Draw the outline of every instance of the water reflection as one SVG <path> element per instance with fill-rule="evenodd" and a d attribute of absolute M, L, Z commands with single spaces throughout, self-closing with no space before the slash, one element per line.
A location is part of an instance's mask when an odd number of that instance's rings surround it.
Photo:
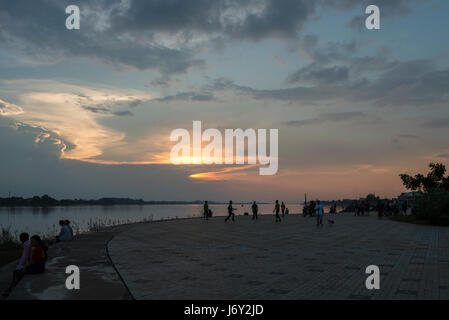
<path fill-rule="evenodd" d="M 87 229 L 94 224 L 120 224 L 132 222 L 159 220 L 173 218 L 179 218 L 198 217 L 202 215 L 202 205 L 117 205 L 115 206 L 85 206 L 63 207 L 20 207 L 12 208 L 0 207 L 0 225 L 4 227 L 10 227 L 12 231 L 34 233 L 45 235 L 56 234 L 58 230 L 58 220 L 70 220 L 73 228 L 82 231 Z M 226 216 L 226 205 L 210 205 L 209 207 L 213 212 L 214 216 Z M 271 214 L 273 207 L 271 204 L 261 204 L 259 207 L 261 214 Z M 241 215 L 245 212 L 251 212 L 249 205 L 237 205 L 237 215 Z M 291 204 L 287 205 L 291 213 L 295 213 L 302 212 L 302 207 L 297 204 Z"/>

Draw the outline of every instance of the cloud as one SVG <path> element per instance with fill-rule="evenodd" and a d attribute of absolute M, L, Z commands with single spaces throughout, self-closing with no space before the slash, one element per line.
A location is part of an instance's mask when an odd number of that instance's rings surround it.
<path fill-rule="evenodd" d="M 303 68 L 288 76 L 287 81 L 290 83 L 302 82 L 303 81 L 310 82 L 318 84 L 338 84 L 347 81 L 349 78 L 349 69 L 344 66 L 323 67 L 316 64 L 312 64 L 308 66 Z"/>
<path fill-rule="evenodd" d="M 390 60 L 377 56 L 353 57 L 337 54 L 330 54 L 325 57 L 321 56 L 317 58 L 327 60 L 323 65 L 319 65 L 315 62 L 299 70 L 287 77 L 287 83 L 291 85 L 301 81 L 309 81 L 310 83 L 276 89 L 261 89 L 237 84 L 233 80 L 225 78 L 218 78 L 202 86 L 196 91 L 189 91 L 161 97 L 153 100 L 159 102 L 182 101 L 221 101 L 217 98 L 220 92 L 227 92 L 257 100 L 270 101 L 283 101 L 293 103 L 314 105 L 320 103 L 365 103 L 373 106 L 392 107 L 429 107 L 442 108 L 449 103 L 449 69 L 441 69 L 430 59 L 421 59 L 406 61 Z M 445 126 L 445 120 L 441 119 L 434 123 L 437 126 Z"/>
<path fill-rule="evenodd" d="M 0 116 L 5 116 L 3 117 L 18 115 L 23 113 L 23 109 L 20 107 L 16 105 L 8 103 L 0 99 Z"/>
<path fill-rule="evenodd" d="M 216 100 L 213 94 L 209 92 L 182 92 L 174 95 L 170 95 L 159 98 L 153 99 L 153 101 L 161 102 L 180 101 L 186 101 L 203 102 L 212 101 Z"/>
<path fill-rule="evenodd" d="M 225 181 L 230 180 L 234 181 L 241 180 L 247 180 L 249 176 L 248 170 L 256 168 L 261 165 L 246 165 L 238 167 L 230 167 L 219 170 L 205 172 L 189 174 L 189 178 L 198 180 L 213 181 Z"/>
<path fill-rule="evenodd" d="M 130 111 L 117 111 L 112 113 L 115 115 L 118 116 L 131 116 L 134 114 Z"/>
<path fill-rule="evenodd" d="M 290 126 L 298 127 L 302 127 L 311 125 L 320 124 L 331 122 L 333 123 L 338 122 L 347 121 L 353 119 L 363 118 L 367 116 L 361 112 L 341 112 L 339 113 L 327 113 L 321 114 L 314 118 L 303 120 L 295 120 L 283 122 L 283 124 Z"/>
<path fill-rule="evenodd" d="M 14 108 L 22 112 L 8 112 L 8 116 L 18 122 L 28 126 L 38 128 L 43 132 L 49 132 L 58 138 L 61 145 L 61 158 L 87 161 L 98 160 L 107 150 L 117 148 L 125 143 L 126 134 L 99 123 L 103 119 L 114 116 L 128 116 L 133 114 L 128 110 L 115 110 L 136 101 L 150 100 L 150 95 L 133 91 L 127 94 L 124 89 L 110 88 L 90 88 L 53 81 L 39 80 L 14 80 L 2 82 L 5 87 L 0 93 L 6 92 L 10 95 L 15 95 L 14 99 L 20 102 L 20 107 L 16 106 Z M 2 105 L 11 106 L 11 104 L 2 103 Z"/>
<path fill-rule="evenodd" d="M 74 58 L 84 58 L 101 61 L 118 69 L 156 70 L 164 76 L 186 72 L 191 68 L 202 68 L 206 62 L 195 57 L 201 47 L 219 43 L 244 40 L 257 41 L 273 38 L 296 42 L 302 32 L 304 25 L 316 12 L 318 8 L 329 8 L 339 10 L 345 10 L 362 5 L 357 1 L 268 0 L 261 1 L 253 0 L 244 1 L 232 0 L 173 0 L 169 1 L 149 0 L 105 0 L 93 1 L 81 0 L 77 1 L 82 16 L 81 30 L 70 31 L 65 28 L 65 6 L 69 4 L 64 1 L 54 0 L 16 1 L 1 1 L 0 7 L 2 26 L 0 33 L 3 48 L 7 48 L 12 54 L 23 57 L 22 61 L 32 61 L 42 63 L 52 63 Z M 406 13 L 413 7 L 406 1 L 380 1 L 380 5 L 389 13 Z"/>

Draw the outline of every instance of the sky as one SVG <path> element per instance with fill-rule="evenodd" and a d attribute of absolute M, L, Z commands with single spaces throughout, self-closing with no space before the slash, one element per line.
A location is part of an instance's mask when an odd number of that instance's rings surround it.
<path fill-rule="evenodd" d="M 384 197 L 395 197 L 404 190 L 398 174 L 425 172 L 430 161 L 449 164 L 449 19 L 449 2 L 445 0 L 245 0 L 99 0 L 95 1 L 35 0 L 0 1 L 0 198 L 10 194 L 26 197 L 45 194 L 58 198 L 126 197 L 159 200 L 271 201 L 281 199 L 290 202 L 302 201 L 306 192 L 309 198 L 327 199 L 359 198 L 371 193 Z M 192 121 L 201 121 L 204 129 L 278 129 L 278 172 L 271 176 L 259 176 L 259 166 L 239 165 L 171 164 L 169 153 L 175 143 L 169 140 L 171 132 L 179 127 L 192 131 Z M 381 30 L 365 29 L 365 8 L 372 3 L 380 8 Z M 65 7 L 75 4 L 81 9 L 80 30 L 67 30 Z"/>

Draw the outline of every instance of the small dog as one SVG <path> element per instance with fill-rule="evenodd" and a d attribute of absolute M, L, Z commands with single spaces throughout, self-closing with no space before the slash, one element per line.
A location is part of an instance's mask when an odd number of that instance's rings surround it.
<path fill-rule="evenodd" d="M 335 224 L 335 221 L 333 220 L 328 219 L 328 223 L 330 227 L 331 226 Z"/>

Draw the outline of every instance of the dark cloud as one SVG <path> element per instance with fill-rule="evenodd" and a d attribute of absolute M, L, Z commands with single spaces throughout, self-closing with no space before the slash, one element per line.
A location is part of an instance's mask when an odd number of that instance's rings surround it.
<path fill-rule="evenodd" d="M 132 116 L 133 114 L 132 112 L 128 110 L 118 111 L 114 111 L 107 107 L 101 106 L 83 106 L 82 108 L 88 111 L 98 114 L 112 115 L 119 116 Z M 141 102 L 140 100 L 140 102 L 139 105 Z"/>
<path fill-rule="evenodd" d="M 161 102 L 182 101 L 192 101 L 201 102 L 214 101 L 216 100 L 213 94 L 209 92 L 183 92 L 173 95 L 163 96 L 165 97 L 154 99 L 153 101 Z"/>
<path fill-rule="evenodd" d="M 80 0 L 75 3 L 81 8 L 81 30 L 70 31 L 65 28 L 65 7 L 73 3 L 67 0 L 34 0 L 17 0 L 0 2 L 0 39 L 2 46 L 42 61 L 53 62 L 68 58 L 81 58 L 97 59 L 120 69 L 131 67 L 140 70 L 154 69 L 165 75 L 185 72 L 192 67 L 202 67 L 205 61 L 195 58 L 195 48 L 207 41 L 215 46 L 219 43 L 240 39 L 255 41 L 268 38 L 281 38 L 295 41 L 299 38 L 303 25 L 316 11 L 317 7 L 322 7 L 346 10 L 361 5 L 360 1 L 355 1 L 269 0 L 262 1 L 250 0 L 172 0 L 168 1 L 152 0 L 102 0 L 94 1 Z M 386 1 L 379 0 L 378 4 L 391 13 L 403 13 L 412 8 L 408 1 Z M 200 36 L 204 39 L 199 44 L 195 42 Z"/>
<path fill-rule="evenodd" d="M 389 15 L 400 15 L 409 13 L 415 5 L 422 0 L 378 0 L 374 1 L 368 0 L 327 0 L 327 5 L 339 9 L 344 10 L 351 9 L 355 7 L 360 7 L 364 14 L 366 6 L 374 4 L 383 10 Z"/>
<path fill-rule="evenodd" d="M 133 116 L 133 113 L 130 111 L 116 111 L 118 112 L 113 112 L 114 115 L 119 116 Z"/>
<path fill-rule="evenodd" d="M 303 68 L 302 68 L 288 77 L 287 80 L 290 83 L 302 82 L 303 81 L 310 82 L 318 84 L 338 84 L 347 81 L 349 78 L 349 69 L 344 66 L 323 67 L 320 65 L 312 64 L 308 66 Z"/>
<path fill-rule="evenodd" d="M 381 18 L 388 17 L 405 15 L 410 14 L 415 7 L 420 3 L 425 2 L 422 0 L 379 0 L 375 1 L 367 0 L 328 0 L 327 5 L 337 9 L 343 10 L 347 10 L 352 9 L 358 7 L 360 8 L 360 13 L 353 17 L 348 24 L 348 26 L 354 29 L 361 31 L 366 31 L 365 25 L 365 21 L 367 16 L 365 13 L 365 8 L 370 5 L 375 5 L 379 7 L 381 14 Z"/>
<path fill-rule="evenodd" d="M 104 107 L 90 106 L 83 106 L 83 110 L 84 109 L 91 112 L 95 113 L 99 113 L 106 114 L 110 113 L 110 109 Z"/>
<path fill-rule="evenodd" d="M 71 3 L 64 1 L 49 0 L 45 1 L 32 1 L 18 0 L 16 1 L 1 1 L 0 6 L 0 18 L 2 25 L 0 32 L 0 41 L 10 49 L 18 51 L 41 61 L 51 62 L 56 60 L 80 57 L 100 60 L 119 69 L 127 67 L 132 67 L 140 70 L 153 69 L 165 74 L 186 72 L 188 68 L 203 65 L 202 60 L 194 59 L 192 53 L 188 49 L 170 48 L 145 39 L 145 30 L 138 30 L 134 33 L 129 33 L 130 29 L 125 28 L 111 32 L 115 25 L 114 15 L 127 13 L 125 9 L 120 9 L 120 1 L 78 1 L 82 16 L 80 30 L 70 31 L 65 28 L 65 7 Z M 152 31 L 146 30 L 150 39 Z"/>
<path fill-rule="evenodd" d="M 290 76 L 287 80 L 311 80 L 315 84 L 311 86 L 302 85 L 278 89 L 260 89 L 239 85 L 230 79 L 222 78 L 215 79 L 211 84 L 204 85 L 200 92 L 186 92 L 164 97 L 156 100 L 163 102 L 179 100 L 213 101 L 215 92 L 225 91 L 259 100 L 269 100 L 313 104 L 321 102 L 346 103 L 369 103 L 377 106 L 392 107 L 410 106 L 415 107 L 439 107 L 447 105 L 449 93 L 449 70 L 439 70 L 434 64 L 432 60 L 392 61 L 375 56 L 352 59 L 347 57 L 345 67 L 319 67 L 315 65 L 311 65 Z M 435 123 L 436 127 L 445 125 L 446 121 L 440 119 Z M 363 69 L 364 73 L 356 72 L 352 78 L 349 71 L 353 69 L 359 71 Z M 370 78 L 360 77 L 360 74 L 371 74 Z M 370 60 L 374 65 L 369 65 Z"/>
<path fill-rule="evenodd" d="M 357 118 L 362 118 L 366 116 L 363 112 L 341 112 L 339 113 L 327 113 L 321 114 L 314 118 L 303 120 L 296 120 L 283 122 L 283 124 L 289 126 L 302 127 L 310 125 L 321 124 L 331 122 L 333 123 L 338 122 L 346 121 Z"/>

